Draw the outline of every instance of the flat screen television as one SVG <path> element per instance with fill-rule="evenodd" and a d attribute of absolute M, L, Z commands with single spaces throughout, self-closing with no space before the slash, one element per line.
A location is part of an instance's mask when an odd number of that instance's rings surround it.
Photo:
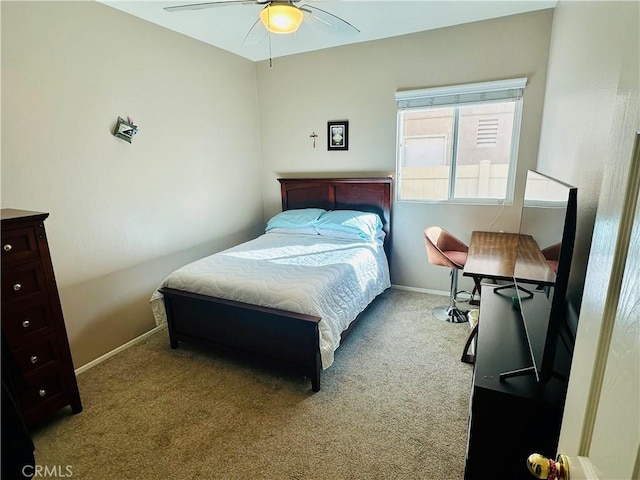
<path fill-rule="evenodd" d="M 526 334 L 532 364 L 520 370 L 503 373 L 501 379 L 524 374 L 534 374 L 538 382 L 545 383 L 554 375 L 554 362 L 560 333 L 563 325 L 566 321 L 566 298 L 576 233 L 577 213 L 577 188 L 556 179 L 533 170 L 528 170 L 519 231 L 522 236 L 527 236 L 527 241 L 534 240 L 548 265 L 548 274 L 544 280 L 537 284 L 531 284 L 524 281 L 518 273 L 530 258 L 525 258 L 521 253 L 524 249 L 519 249 L 514 268 L 514 284 L 517 295 L 516 307 L 520 309 L 520 313 Z M 532 292 L 539 296 L 544 295 L 545 302 L 526 302 L 532 296 Z"/>

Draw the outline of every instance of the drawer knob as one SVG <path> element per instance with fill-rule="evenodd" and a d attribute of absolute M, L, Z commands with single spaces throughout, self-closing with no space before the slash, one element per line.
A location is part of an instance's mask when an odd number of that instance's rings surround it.
<path fill-rule="evenodd" d="M 8 252 L 12 250 L 12 245 L 10 244 L 5 244 L 3 247 L 4 251 Z"/>
<path fill-rule="evenodd" d="M 18 283 L 15 283 L 13 287 L 14 291 L 20 291 L 22 287 L 22 285 Z"/>
<path fill-rule="evenodd" d="M 38 356 L 34 355 L 33 354 L 30 358 L 30 362 L 33 364 L 36 364 L 39 360 Z"/>
<path fill-rule="evenodd" d="M 30 325 L 30 321 L 27 319 L 22 322 L 22 326 L 25 328 L 28 328 Z"/>
<path fill-rule="evenodd" d="M 45 389 L 40 389 L 38 393 L 40 397 L 45 397 L 47 393 Z"/>

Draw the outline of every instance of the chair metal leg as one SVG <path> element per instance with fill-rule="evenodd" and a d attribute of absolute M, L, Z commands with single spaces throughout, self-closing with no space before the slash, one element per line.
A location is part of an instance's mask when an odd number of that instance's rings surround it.
<path fill-rule="evenodd" d="M 439 320 L 454 323 L 463 323 L 468 321 L 466 313 L 457 308 L 456 303 L 458 280 L 458 269 L 452 268 L 450 274 L 451 279 L 449 305 L 436 308 L 432 310 L 432 314 Z"/>
<path fill-rule="evenodd" d="M 450 276 L 451 280 L 450 293 L 450 307 L 455 309 L 456 305 L 456 301 L 458 293 L 457 288 L 458 290 L 458 269 L 451 269 Z"/>

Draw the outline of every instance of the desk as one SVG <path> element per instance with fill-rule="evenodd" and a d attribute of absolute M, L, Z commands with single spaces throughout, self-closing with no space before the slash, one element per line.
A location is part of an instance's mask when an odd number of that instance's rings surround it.
<path fill-rule="evenodd" d="M 505 233 L 473 231 L 470 242 L 465 265 L 463 271 L 463 275 L 473 277 L 478 292 L 481 296 L 481 283 L 483 279 L 500 280 L 521 284 L 534 284 L 538 287 L 555 285 L 555 274 L 548 264 L 537 243 L 530 235 L 523 235 L 515 233 Z M 468 353 L 469 348 L 477 333 L 477 324 L 469 334 L 462 354 L 461 361 L 467 363 L 475 363 L 475 356 Z"/>
<path fill-rule="evenodd" d="M 474 231 L 471 238 L 466 263 L 463 270 L 463 275 L 473 277 L 477 287 L 481 279 L 516 281 L 546 286 L 555 284 L 555 275 L 546 260 L 535 240 L 529 235 L 524 235 L 513 233 L 503 233 Z"/>

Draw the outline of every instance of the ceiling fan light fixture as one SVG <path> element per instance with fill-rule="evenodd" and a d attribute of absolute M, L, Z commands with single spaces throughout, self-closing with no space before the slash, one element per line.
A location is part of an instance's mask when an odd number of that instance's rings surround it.
<path fill-rule="evenodd" d="M 270 4 L 260 11 L 260 19 L 269 32 L 283 34 L 292 33 L 296 31 L 302 22 L 304 16 L 302 11 L 298 8 L 292 5 L 284 4 Z"/>

